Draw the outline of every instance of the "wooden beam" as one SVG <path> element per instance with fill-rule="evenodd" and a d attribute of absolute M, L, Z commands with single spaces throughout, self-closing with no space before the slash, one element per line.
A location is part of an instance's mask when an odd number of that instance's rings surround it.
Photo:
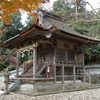
<path fill-rule="evenodd" d="M 23 48 L 16 50 L 19 51 L 20 51 L 31 48 L 32 47 L 34 47 L 34 44 L 26 47 L 24 47 Z"/>

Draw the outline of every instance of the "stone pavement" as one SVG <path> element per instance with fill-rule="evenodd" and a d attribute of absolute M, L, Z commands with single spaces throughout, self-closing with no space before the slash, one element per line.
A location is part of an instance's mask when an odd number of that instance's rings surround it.
<path fill-rule="evenodd" d="M 100 100 L 100 89 L 92 89 L 90 90 L 76 91 L 72 92 L 68 92 L 55 94 L 44 95 L 40 96 L 31 96 L 23 95 L 19 94 L 11 93 L 8 95 L 6 95 L 0 94 L 0 100 Z"/>

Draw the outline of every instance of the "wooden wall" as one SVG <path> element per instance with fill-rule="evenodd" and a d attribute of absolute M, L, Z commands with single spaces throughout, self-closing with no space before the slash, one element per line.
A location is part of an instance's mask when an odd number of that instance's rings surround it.
<path fill-rule="evenodd" d="M 84 54 L 80 53 L 75 54 L 75 53 L 77 49 L 64 48 L 63 46 L 63 48 L 55 46 L 48 44 L 44 45 L 46 44 L 43 44 L 39 46 L 37 52 L 37 61 L 38 63 L 43 62 L 48 62 L 52 61 L 53 62 L 54 61 L 54 57 L 55 57 L 55 61 L 70 61 L 83 62 L 84 60 L 83 55 Z"/>
<path fill-rule="evenodd" d="M 84 61 L 83 54 L 84 53 L 77 53 L 75 56 L 76 63 L 77 62 L 83 62 Z"/>
<path fill-rule="evenodd" d="M 59 61 L 75 61 L 75 51 L 70 50 L 62 49 L 57 48 L 56 51 L 56 60 Z"/>

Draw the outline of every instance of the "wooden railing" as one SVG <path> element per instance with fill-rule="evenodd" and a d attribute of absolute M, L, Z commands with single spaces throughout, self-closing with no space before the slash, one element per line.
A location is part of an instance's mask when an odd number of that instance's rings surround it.
<path fill-rule="evenodd" d="M 70 65 L 68 66 L 72 65 L 73 67 L 73 65 L 78 66 L 82 66 L 84 64 L 81 62 L 69 61 L 56 61 L 56 65 L 63 65 L 61 64 L 66 65 Z"/>
<path fill-rule="evenodd" d="M 33 78 L 33 74 L 25 74 L 23 75 L 17 75 L 17 78 Z"/>
<path fill-rule="evenodd" d="M 84 66 L 82 62 L 68 61 L 56 61 L 55 68 L 54 66 L 55 71 L 54 69 L 55 73 L 54 71 L 55 76 L 54 74 L 55 78 L 55 84 L 58 80 L 59 81 L 63 83 L 66 81 L 70 80 L 74 82 L 72 83 L 75 83 L 77 79 L 78 81 L 80 77 L 80 80 L 84 81 L 85 79 L 85 77 Z M 70 73 L 66 71 L 65 73 L 65 69 L 67 66 L 70 70 Z M 81 71 L 83 71 L 78 74 L 77 71 L 79 69 Z M 71 70 L 70 68 L 71 66 Z M 57 72 L 59 71 L 59 73 Z M 58 68 L 58 71 L 57 70 Z"/>

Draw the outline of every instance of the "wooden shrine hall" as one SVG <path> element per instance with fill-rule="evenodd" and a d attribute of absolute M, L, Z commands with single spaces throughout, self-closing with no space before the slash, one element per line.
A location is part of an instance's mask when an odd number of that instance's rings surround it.
<path fill-rule="evenodd" d="M 37 85 L 41 85 L 48 84 L 46 85 L 55 84 L 59 82 L 62 84 L 65 84 L 67 80 L 68 81 L 73 81 L 71 82 L 76 83 L 77 80 L 82 80 L 80 81 L 85 82 L 85 78 L 84 59 L 84 52 L 78 52 L 78 49 L 81 49 L 86 47 L 90 47 L 96 45 L 100 43 L 100 40 L 87 37 L 78 33 L 71 28 L 67 26 L 64 26 L 65 24 L 62 18 L 58 16 L 42 10 L 39 10 L 39 15 L 35 23 L 30 28 L 23 32 L 7 40 L 2 43 L 0 43 L 0 47 L 5 48 L 14 49 L 15 47 L 17 54 L 17 75 L 16 77 L 23 80 L 24 82 L 26 79 L 26 82 L 30 81 Z M 18 65 L 19 58 L 19 54 L 26 51 L 31 51 L 29 50 L 33 50 L 33 58 L 34 64 L 29 66 L 23 66 L 25 67 L 22 75 L 19 75 L 19 63 Z"/>

